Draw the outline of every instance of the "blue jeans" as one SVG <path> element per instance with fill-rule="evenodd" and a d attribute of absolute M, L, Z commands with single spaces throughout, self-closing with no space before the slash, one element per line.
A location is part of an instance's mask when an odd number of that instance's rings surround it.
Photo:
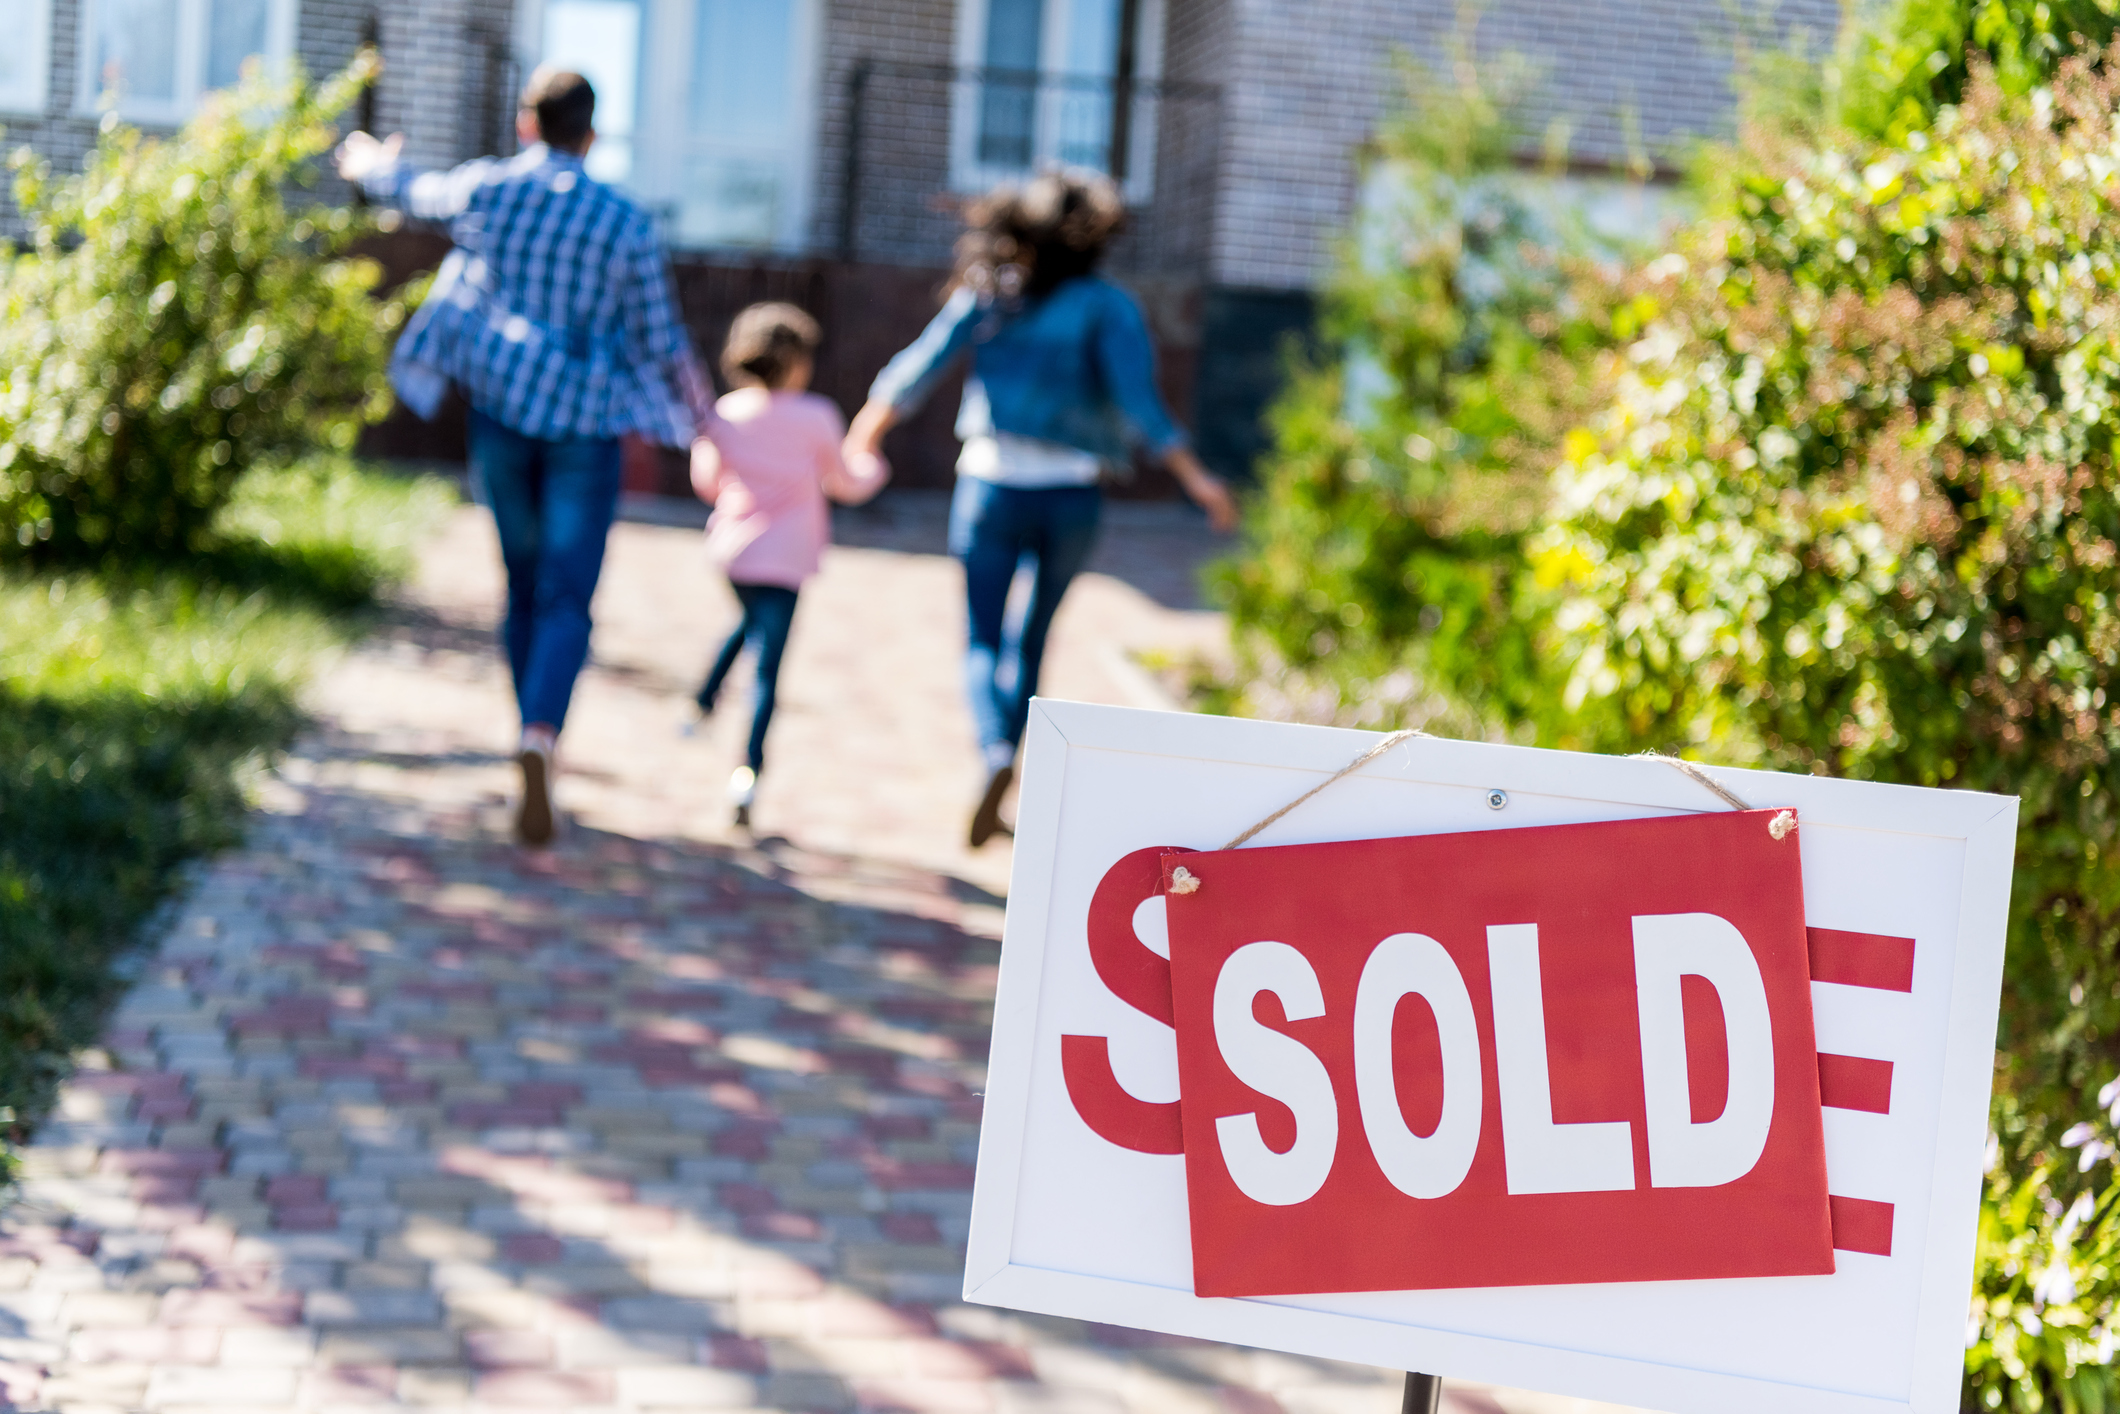
<path fill-rule="evenodd" d="M 776 704 L 777 681 L 798 598 L 797 591 L 779 586 L 731 583 L 742 607 L 742 618 L 721 649 L 696 699 L 703 710 L 711 712 L 726 677 L 747 640 L 755 653 L 753 717 L 747 747 L 747 763 L 754 772 L 763 771 L 765 738 Z"/>
<path fill-rule="evenodd" d="M 523 723 L 562 727 L 577 677 L 587 657 L 591 629 L 590 603 L 600 575 L 608 532 L 615 515 L 621 479 L 620 447 L 616 439 L 541 440 L 522 436 L 474 409 L 470 415 L 469 450 L 472 474 L 494 516 L 507 576 L 508 606 L 503 636 Z"/>
<path fill-rule="evenodd" d="M 960 475 L 952 502 L 949 549 L 964 565 L 968 616 L 967 693 L 975 728 L 990 765 L 1002 765 L 1022 739 L 1031 698 L 1036 694 L 1042 657 L 1051 620 L 1069 583 L 1086 563 L 1095 541 L 1103 493 L 1095 486 L 1013 488 Z M 1017 572 L 1027 561 L 1035 566 L 1028 605 L 1013 634 L 1005 620 L 1010 589 Z"/>

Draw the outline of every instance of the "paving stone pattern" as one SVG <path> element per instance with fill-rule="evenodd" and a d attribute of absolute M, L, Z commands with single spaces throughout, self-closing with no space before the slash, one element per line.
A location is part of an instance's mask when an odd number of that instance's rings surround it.
<path fill-rule="evenodd" d="M 421 1409 L 912 1411 L 947 1414 L 1388 1414 L 1396 1375 L 965 1305 L 959 1295 L 1007 855 L 1005 843 L 971 856 L 955 840 L 976 770 L 955 696 L 954 569 L 939 556 L 940 499 L 898 496 L 858 518 L 802 606 L 755 840 L 726 829 L 717 787 L 738 754 L 740 719 L 685 741 L 674 730 L 698 664 L 734 612 L 684 528 L 626 524 L 614 536 L 595 661 L 565 744 L 571 830 L 550 853 L 507 842 L 511 720 L 489 632 L 498 596 L 490 532 L 470 507 L 438 529 L 419 579 L 386 629 L 324 676 L 314 696 L 319 725 L 266 782 L 247 845 L 207 867 L 28 1156 L 24 1193 L 0 1225 L 0 1407 L 81 1413 Z M 1148 692 L 1109 648 L 1213 631 L 1185 589 L 1205 534 L 1175 508 L 1119 509 L 1102 565 L 1060 623 L 1053 689 L 1125 702 Z M 1454 1387 L 1454 1414 L 1577 1408 Z"/>

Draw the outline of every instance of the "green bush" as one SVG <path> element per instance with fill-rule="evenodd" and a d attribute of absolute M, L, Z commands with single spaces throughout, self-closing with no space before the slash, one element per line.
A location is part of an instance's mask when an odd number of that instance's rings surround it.
<path fill-rule="evenodd" d="M 2120 1383 L 2111 1367 L 2120 1343 L 2115 1327 L 2114 1294 L 2120 1276 L 2120 1178 L 2113 1163 L 2120 1134 L 2114 1124 L 2120 1081 L 2101 1089 L 2095 1118 L 2075 1125 L 2061 1137 L 2057 1152 L 2041 1157 L 2022 1179 L 2000 1164 L 1991 1167 L 1979 1233 L 1978 1283 L 1962 1407 L 1974 1409 L 2040 1410 L 2052 1405 L 2067 1414 L 2101 1414 L 2120 1406 Z"/>
<path fill-rule="evenodd" d="M 2050 81 L 2061 63 L 2073 54 L 2104 47 L 2120 27 L 2120 0 L 1895 0 L 1883 10 L 1846 25 L 1837 52 L 1824 68 L 1825 112 L 1830 127 L 1880 140 L 1899 141 L 1930 125 L 1942 108 L 1963 102 L 1977 64 L 1984 64 L 2003 93 L 2020 96 Z"/>
<path fill-rule="evenodd" d="M 30 251 L 0 266 L 0 545 L 66 557 L 124 554 L 164 556 L 196 550 L 245 469 L 320 447 L 350 452 L 358 428 L 388 407 L 383 372 L 398 306 L 371 297 L 380 273 L 374 262 L 339 256 L 360 226 L 344 208 L 291 209 L 286 196 L 334 141 L 334 121 L 373 73 L 366 57 L 327 83 L 271 82 L 255 69 L 237 90 L 215 96 L 175 138 L 159 142 L 109 122 L 85 173 L 61 180 L 24 152 L 16 154 L 16 196 L 35 237 Z"/>
<path fill-rule="evenodd" d="M 1275 438 L 1247 511 L 1245 553 L 1216 568 L 1211 590 L 1230 611 L 1250 690 L 1222 697 L 1219 706 L 1272 711 L 1267 694 L 1300 692 L 1316 714 L 1364 726 L 1415 721 L 1473 731 L 1498 705 L 1475 687 L 1476 664 L 1515 663 L 1492 680 L 1503 691 L 1530 675 L 1529 644 L 1508 613 L 1521 541 L 1545 501 L 1544 474 L 1562 432 L 1592 411 L 1586 353 L 1605 342 L 1608 314 L 1593 258 L 1615 252 L 1548 201 L 1512 160 L 1518 133 L 1509 113 L 1526 75 L 1459 62 L 1449 85 L 1408 64 L 1405 109 L 1371 144 L 1366 207 L 1325 296 L 1324 334 L 1340 357 L 1302 370 L 1269 415 Z M 1432 675 L 1457 683 L 1469 714 L 1423 690 Z"/>
<path fill-rule="evenodd" d="M 2120 869 L 2116 869 L 2120 666 L 2120 170 L 2114 52 L 2102 68 L 2072 59 L 2051 85 L 2014 98 L 1977 70 L 1965 103 L 1903 141 L 1837 151 L 1758 151 L 1729 208 L 1647 270 L 1634 292 L 1647 318 L 1616 372 L 1612 405 L 1557 476 L 1551 521 L 1531 542 L 1538 585 L 1552 593 L 1541 639 L 1574 744 L 1616 750 L 1653 742 L 1796 770 L 2015 793 L 2023 799 L 1996 1113 L 2006 1174 L 2041 1173 L 2066 1212 L 2078 1183 L 2053 1162 L 2059 1135 L 2120 1061 Z M 2024 1410 L 2091 1397 L 2073 1357 L 2007 1378 L 1975 1366 L 1982 1394 Z M 2103 1271 L 2082 1293 L 2106 1321 L 2120 1286 Z M 2022 1210 L 2038 1240 L 2050 1240 L 2062 1217 L 2035 1204 Z M 2010 1274 L 1988 1269 L 1982 1287 L 1991 1294 Z M 1987 1327 L 1984 1350 L 2015 1348 Z"/>
<path fill-rule="evenodd" d="M 2061 58 L 2044 39 L 2067 7 L 1911 3 L 1840 51 L 1841 109 L 1754 128 L 1702 186 L 1705 215 L 1668 252 L 1589 302 L 1572 385 L 1593 388 L 1597 412 L 1567 434 L 1522 438 L 1498 471 L 1450 476 L 1435 500 L 1379 500 L 1372 515 L 1411 523 L 1371 531 L 1356 486 L 1411 484 L 1422 473 L 1318 374 L 1287 397 L 1245 561 L 1223 573 L 1238 631 L 1333 687 L 1342 715 L 1393 724 L 1411 719 L 1595 751 L 1675 749 L 1718 761 L 2018 794 L 2022 807 L 1993 1119 L 1996 1135 L 1967 1356 L 1968 1408 L 2101 1413 L 2120 1404 L 2108 1367 L 2120 1335 L 2110 1085 L 2093 1120 L 2088 1097 L 2120 1071 L 2120 682 L 2120 53 Z M 1380 300 L 1336 316 L 1376 347 L 1378 325 L 1436 328 L 1444 297 L 1415 313 Z M 1971 24 L 2012 24 L 2013 68 L 2001 76 L 1949 44 Z M 1541 486 L 1530 506 L 1497 506 L 1486 485 L 1509 473 Z M 1566 332 L 1525 320 L 1540 357 L 1569 356 Z M 1857 73 L 1847 56 L 1945 56 Z M 1317 595 L 1304 585 L 1305 536 L 1319 542 Z"/>
<path fill-rule="evenodd" d="M 75 1050 L 93 1041 L 143 919 L 179 887 L 182 865 L 237 838 L 247 773 L 287 742 L 301 721 L 295 698 L 313 657 L 357 630 L 377 588 L 409 567 L 411 546 L 448 504 L 442 486 L 364 472 L 342 458 L 315 458 L 296 467 L 254 470 L 213 525 L 212 552 L 162 564 L 47 567 L 0 561 L 0 1177 L 7 1171 L 7 1150 L 48 1106 Z"/>

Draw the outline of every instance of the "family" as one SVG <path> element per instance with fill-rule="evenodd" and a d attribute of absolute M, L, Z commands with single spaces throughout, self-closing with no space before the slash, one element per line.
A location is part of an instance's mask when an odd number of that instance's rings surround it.
<path fill-rule="evenodd" d="M 828 499 L 858 504 L 888 481 L 882 439 L 967 359 L 948 547 L 963 566 L 967 612 L 966 689 L 985 774 L 966 837 L 975 849 L 997 834 L 1054 610 L 1095 544 L 1104 472 L 1142 450 L 1166 467 L 1219 531 L 1237 519 L 1230 491 L 1194 457 L 1157 393 L 1148 327 L 1132 296 L 1095 271 L 1126 215 L 1115 185 L 1094 173 L 1049 172 L 970 203 L 944 305 L 925 330 L 880 372 L 850 426 L 832 401 L 807 390 L 824 333 L 809 315 L 786 303 L 751 306 L 733 320 L 719 364 L 731 390 L 717 399 L 677 315 L 668 266 L 650 216 L 621 193 L 587 175 L 583 159 L 595 140 L 593 88 L 580 74 L 547 68 L 531 75 L 517 117 L 522 153 L 425 173 L 402 161 L 402 137 L 351 133 L 337 152 L 341 176 L 417 219 L 446 223 L 456 245 L 396 348 L 391 376 L 407 406 L 431 417 L 452 384 L 469 403 L 471 477 L 495 519 L 508 584 L 504 640 L 521 718 L 518 836 L 532 846 L 551 842 L 558 823 L 552 800 L 558 738 L 590 644 L 590 607 L 620 491 L 620 438 L 630 434 L 691 451 L 693 487 L 714 506 L 706 546 L 740 602 L 742 618 L 716 656 L 696 699 L 703 715 L 715 711 L 726 677 L 747 645 L 754 656 L 754 699 L 745 759 L 729 783 L 735 823 L 748 826 L 761 777 L 780 668 L 803 583 L 817 573 L 830 530 Z M 1011 584 L 1028 567 L 1031 592 L 1018 624 L 1008 623 Z"/>

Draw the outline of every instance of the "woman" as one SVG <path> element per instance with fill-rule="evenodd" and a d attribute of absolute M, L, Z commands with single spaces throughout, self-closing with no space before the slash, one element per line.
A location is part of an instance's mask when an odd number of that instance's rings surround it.
<path fill-rule="evenodd" d="M 1100 258 L 1124 222 L 1116 186 L 1102 176 L 1058 171 L 997 190 L 968 209 L 949 298 L 927 329 L 880 372 L 846 439 L 847 460 L 878 454 L 885 432 L 915 411 L 961 356 L 972 360 L 955 431 L 963 443 L 950 524 L 950 549 L 964 564 L 968 615 L 967 690 L 988 776 L 968 834 L 976 849 L 996 832 L 1053 613 L 1093 547 L 1101 503 L 1100 475 L 1140 446 L 1170 471 L 1219 532 L 1234 527 L 1237 512 L 1227 487 L 1200 464 L 1163 405 L 1154 383 L 1154 352 L 1140 308 L 1122 288 L 1094 273 Z M 1024 561 L 1036 564 L 1032 595 L 1016 642 L 1005 645 L 1002 625 L 1011 583 Z"/>

